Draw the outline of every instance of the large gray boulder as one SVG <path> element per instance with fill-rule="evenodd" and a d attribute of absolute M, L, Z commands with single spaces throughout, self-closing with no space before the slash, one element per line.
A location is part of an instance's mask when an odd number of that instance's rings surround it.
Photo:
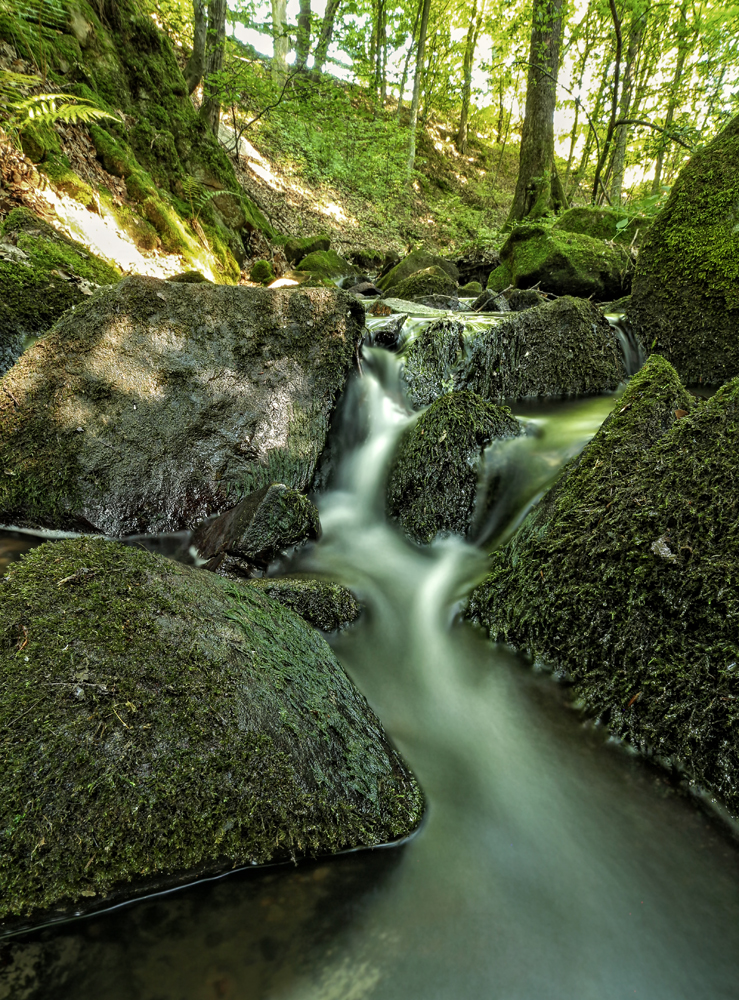
<path fill-rule="evenodd" d="M 467 333 L 460 321 L 444 319 L 430 325 L 408 346 L 403 375 L 409 396 L 415 407 L 426 406 L 451 389 L 468 389 L 490 401 L 536 396 L 563 396 L 595 394 L 615 389 L 625 378 L 624 364 L 616 336 L 601 312 L 591 302 L 566 296 L 554 301 L 517 313 L 505 314 L 504 318 Z"/>
<path fill-rule="evenodd" d="M 713 141 L 693 155 L 676 180 L 666 204 L 653 223 L 640 250 L 627 314 L 644 349 L 667 357 L 687 383 L 720 383 L 739 375 L 739 133 L 739 115 Z"/>
<path fill-rule="evenodd" d="M 305 493 L 324 445 L 331 415 L 353 364 L 362 332 L 363 312 L 349 295 L 330 289 L 288 290 L 169 283 L 152 278 L 130 277 L 65 314 L 48 336 L 28 350 L 5 378 L 0 406 L 0 520 L 24 525 L 96 529 L 106 534 L 173 531 L 193 527 L 204 518 L 231 508 L 242 497 L 276 481 Z"/>
<path fill-rule="evenodd" d="M 469 614 L 486 627 L 492 638 L 544 659 L 567 674 L 584 709 L 636 747 L 685 770 L 692 779 L 721 798 L 739 816 L 739 508 L 739 471 L 736 458 L 739 435 L 739 378 L 727 384 L 707 402 L 694 401 L 669 363 L 655 354 L 633 378 L 612 413 L 584 451 L 566 467 L 557 483 L 531 512 L 512 541 L 491 556 L 490 573 L 471 597 Z"/>
<path fill-rule="evenodd" d="M 83 537 L 40 545 L 12 567 L 0 584 L 0 727 L 5 735 L 0 753 L 0 923 L 18 921 L 44 910 L 67 912 L 242 865 L 316 855 L 387 842 L 409 834 L 419 823 L 423 805 L 420 790 L 362 695 L 352 685 L 321 635 L 258 587 L 239 584 L 112 541 Z"/>

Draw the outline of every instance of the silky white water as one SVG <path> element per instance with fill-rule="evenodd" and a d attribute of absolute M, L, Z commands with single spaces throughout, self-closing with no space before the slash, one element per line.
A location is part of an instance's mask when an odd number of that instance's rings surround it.
<path fill-rule="evenodd" d="M 337 653 L 419 778 L 428 800 L 427 821 L 407 845 L 266 872 L 236 875 L 41 935 L 13 957 L 29 964 L 27 998 L 139 1000 L 605 1000 L 735 1000 L 739 992 L 739 857 L 735 844 L 648 768 L 576 717 L 559 686 L 458 620 L 460 601 L 485 571 L 486 554 L 460 539 L 444 539 L 424 550 L 407 542 L 384 518 L 383 483 L 397 437 L 413 417 L 403 402 L 396 357 L 370 350 L 345 408 L 344 453 L 328 492 L 318 499 L 324 536 L 297 568 L 339 580 L 352 588 L 367 608 L 358 625 L 332 640 Z M 561 463 L 590 437 L 615 401 L 607 397 L 526 414 L 538 431 L 490 454 L 511 480 L 491 533 L 504 534 Z"/>

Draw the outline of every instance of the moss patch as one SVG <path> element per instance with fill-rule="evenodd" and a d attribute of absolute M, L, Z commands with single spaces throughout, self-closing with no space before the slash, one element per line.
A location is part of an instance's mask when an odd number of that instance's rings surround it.
<path fill-rule="evenodd" d="M 285 578 L 265 578 L 253 580 L 243 585 L 259 590 L 299 615 L 312 625 L 325 632 L 333 632 L 343 629 L 358 619 L 362 611 L 362 607 L 352 593 L 341 585 L 328 581 L 295 577 Z"/>
<path fill-rule="evenodd" d="M 251 280 L 263 284 L 269 284 L 275 277 L 274 269 L 270 261 L 259 259 L 252 266 L 249 275 Z"/>
<path fill-rule="evenodd" d="M 436 265 L 416 272 L 392 286 L 385 296 L 407 301 L 415 298 L 434 295 L 451 296 L 456 294 L 457 290 L 456 282 L 440 267 Z"/>
<path fill-rule="evenodd" d="M 673 186 L 667 203 L 655 220 L 639 254 L 629 315 L 635 331 L 647 351 L 655 351 L 667 357 L 688 383 L 720 383 L 739 374 L 739 174 L 736 169 L 739 156 L 739 115 L 707 146 L 693 155 Z"/>
<path fill-rule="evenodd" d="M 622 210 L 604 207 L 588 206 L 578 206 L 567 210 L 553 223 L 553 229 L 587 235 L 595 239 L 610 240 L 630 245 L 635 240 L 640 246 L 652 220 L 642 216 L 630 216 Z"/>
<path fill-rule="evenodd" d="M 295 270 L 305 272 L 322 279 L 336 279 L 354 273 L 358 273 L 356 268 L 334 251 L 330 250 L 315 251 L 305 256 Z"/>
<path fill-rule="evenodd" d="M 472 595 L 469 614 L 484 624 L 493 638 L 538 655 L 566 670 L 584 707 L 640 749 L 682 762 L 697 781 L 721 797 L 735 814 L 739 814 L 739 482 L 736 459 L 739 436 L 739 379 L 728 384 L 707 403 L 696 403 L 683 388 L 675 370 L 656 354 L 633 379 L 603 427 L 528 518 L 510 544 L 492 556 L 490 575 Z"/>
<path fill-rule="evenodd" d="M 323 639 L 294 614 L 255 588 L 240 587 L 144 552 L 98 539 L 77 539 L 39 546 L 12 568 L 0 586 L 0 656 L 3 672 L 0 700 L 3 781 L 0 790 L 0 919 L 105 895 L 140 880 L 384 842 L 408 833 L 419 823 L 423 802 L 418 788 L 361 695 L 352 686 Z"/>
<path fill-rule="evenodd" d="M 494 440 L 518 436 L 520 426 L 507 407 L 492 405 L 470 391 L 451 392 L 433 403 L 401 437 L 389 474 L 387 489 L 387 511 L 411 538 L 420 543 L 429 543 L 439 534 L 466 534 L 472 520 L 477 495 L 478 473 L 483 450 Z"/>
<path fill-rule="evenodd" d="M 603 241 L 580 233 L 568 232 L 542 224 L 520 225 L 513 231 L 501 249 L 502 264 L 490 273 L 488 289 L 499 293 L 511 284 L 515 287 L 527 288 L 538 283 L 543 290 L 559 295 L 594 296 L 599 299 L 614 299 L 628 292 L 631 284 L 632 260 L 626 248 L 609 246 Z"/>
<path fill-rule="evenodd" d="M 382 291 L 387 291 L 416 272 L 422 270 L 433 267 L 439 267 L 447 273 L 455 285 L 459 277 L 459 273 L 455 264 L 433 254 L 417 249 L 402 260 L 377 281 L 377 285 Z"/>

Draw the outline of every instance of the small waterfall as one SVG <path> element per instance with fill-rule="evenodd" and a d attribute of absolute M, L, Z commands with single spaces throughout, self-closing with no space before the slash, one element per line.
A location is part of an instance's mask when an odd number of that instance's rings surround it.
<path fill-rule="evenodd" d="M 646 360 L 646 353 L 641 343 L 634 334 L 633 327 L 624 313 L 614 313 L 605 315 L 616 335 L 623 358 L 627 376 L 631 376 L 638 372 Z"/>

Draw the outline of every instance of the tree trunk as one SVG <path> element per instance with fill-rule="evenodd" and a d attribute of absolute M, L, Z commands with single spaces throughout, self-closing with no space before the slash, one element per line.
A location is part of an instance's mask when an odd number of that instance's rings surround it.
<path fill-rule="evenodd" d="M 220 86 L 217 75 L 222 71 L 225 43 L 225 27 L 227 8 L 227 0 L 210 0 L 208 8 L 208 25 L 205 55 L 203 94 L 203 100 L 200 110 L 200 115 L 214 134 L 218 134 L 220 115 Z"/>
<path fill-rule="evenodd" d="M 590 126 L 587 133 L 585 144 L 579 165 L 573 175 L 573 186 L 570 192 L 570 197 L 574 196 L 579 187 L 588 165 L 593 146 L 596 145 L 593 130 Z M 591 118 L 593 123 L 597 123 L 600 117 L 605 97 L 610 67 L 606 60 L 593 112 Z"/>
<path fill-rule="evenodd" d="M 499 99 L 499 109 L 496 132 L 496 142 L 499 146 L 501 143 L 503 131 L 504 111 L 504 103 L 503 99 L 504 95 L 504 88 L 502 76 L 499 82 L 499 89 L 498 93 Z"/>
<path fill-rule="evenodd" d="M 399 124 L 401 120 L 403 97 L 407 80 L 410 62 L 415 46 L 415 40 L 424 0 L 421 0 L 417 8 L 412 31 L 410 38 L 408 51 L 405 58 L 399 93 L 397 114 Z"/>
<path fill-rule="evenodd" d="M 616 43 L 613 78 L 613 86 L 611 98 L 611 109 L 605 141 L 596 166 L 591 201 L 593 205 L 597 203 L 601 190 L 605 190 L 602 184 L 601 173 L 607 162 L 611 143 L 615 128 L 617 117 L 622 51 L 622 43 L 621 20 L 616 9 L 615 0 L 609 0 L 609 4 L 616 38 Z"/>
<path fill-rule="evenodd" d="M 629 118 L 633 93 L 636 67 L 645 26 L 645 16 L 637 11 L 633 12 L 629 32 L 629 39 L 623 79 L 623 84 L 618 114 L 619 119 Z M 625 168 L 626 150 L 630 126 L 620 126 L 616 132 L 611 171 L 611 201 L 613 206 L 621 205 L 622 188 Z"/>
<path fill-rule="evenodd" d="M 553 120 L 556 102 L 556 83 L 558 71 L 564 0 L 534 0 L 525 112 L 521 140 L 518 177 L 513 201 L 506 225 L 527 218 L 539 218 L 549 211 L 558 207 L 557 198 L 553 197 L 558 188 L 561 193 L 561 184 L 553 185 L 554 167 L 554 137 Z"/>
<path fill-rule="evenodd" d="M 286 14 L 287 0 L 271 0 L 273 31 L 273 39 L 274 53 L 272 63 L 272 81 L 278 87 L 284 86 L 287 74 L 287 58 L 289 47 L 289 38 L 287 32 L 287 18 Z"/>
<path fill-rule="evenodd" d="M 466 152 L 468 133 L 468 121 L 471 96 L 472 74 L 474 55 L 481 28 L 482 21 L 484 14 L 484 2 L 478 13 L 478 0 L 474 0 L 474 4 L 467 36 L 463 65 L 463 80 L 462 103 L 459 128 L 455 142 L 458 151 L 462 154 Z"/>
<path fill-rule="evenodd" d="M 664 125 L 665 130 L 669 132 L 679 100 L 679 92 L 685 65 L 688 47 L 686 43 L 687 36 L 686 27 L 688 0 L 683 0 L 680 12 L 680 24 L 678 30 L 678 54 L 672 82 L 669 89 L 670 95 Z M 655 195 L 659 194 L 661 186 L 661 178 L 665 151 L 669 142 L 668 137 L 662 134 L 655 165 L 655 173 L 650 194 Z"/>
<path fill-rule="evenodd" d="M 321 73 L 327 57 L 327 51 L 331 41 L 333 33 L 335 20 L 340 4 L 340 0 L 328 0 L 326 7 L 319 37 L 314 54 L 314 70 Z"/>
<path fill-rule="evenodd" d="M 297 23 L 295 67 L 302 72 L 306 69 L 310 48 L 311 24 L 311 0 L 300 0 L 299 13 Z"/>
<path fill-rule="evenodd" d="M 193 50 L 184 72 L 188 93 L 192 94 L 198 86 L 202 78 L 205 64 L 205 53 L 207 30 L 207 0 L 193 0 L 193 15 L 194 23 Z"/>
<path fill-rule="evenodd" d="M 410 116 L 408 151 L 406 169 L 408 182 L 412 177 L 415 162 L 416 140 L 416 129 L 420 99 L 421 79 L 424 65 L 425 45 L 430 9 L 430 0 L 423 0 L 418 46 L 414 78 L 414 85 Z"/>

